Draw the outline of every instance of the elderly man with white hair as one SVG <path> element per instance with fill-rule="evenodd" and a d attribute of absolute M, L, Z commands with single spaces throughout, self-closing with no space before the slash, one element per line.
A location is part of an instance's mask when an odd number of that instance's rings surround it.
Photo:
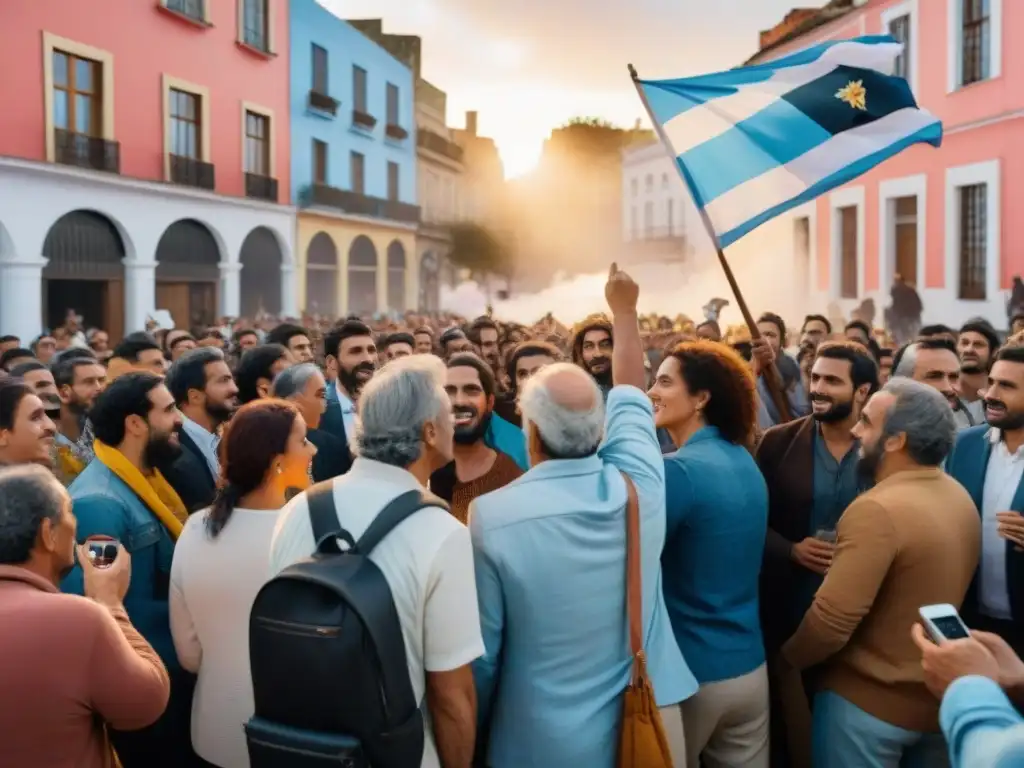
<path fill-rule="evenodd" d="M 307 439 L 318 449 L 312 464 L 312 477 L 316 483 L 344 474 L 348 468 L 348 451 L 339 437 L 319 427 L 327 406 L 327 383 L 320 367 L 313 363 L 301 363 L 285 369 L 275 377 L 272 387 L 272 396 L 292 402 L 299 410 L 307 426 Z"/>
<path fill-rule="evenodd" d="M 684 733 L 677 704 L 694 694 L 698 688 L 673 635 L 662 593 L 660 559 L 666 535 L 664 464 L 654 427 L 652 404 L 643 390 L 645 380 L 637 313 L 638 285 L 613 265 L 606 288 L 614 329 L 613 385 L 605 404 L 595 380 L 578 366 L 555 362 L 530 378 L 522 394 L 521 405 L 532 468 L 515 482 L 475 500 L 469 512 L 486 655 L 473 665 L 482 722 L 490 725 L 486 764 L 494 768 L 519 768 L 532 765 L 613 768 L 622 714 L 622 695 L 630 680 L 631 660 L 626 617 L 626 474 L 636 488 L 639 504 L 642 583 L 642 635 L 648 670 L 676 764 L 685 765 Z"/>
<path fill-rule="evenodd" d="M 470 663 L 483 652 L 473 568 L 473 554 L 468 529 L 442 507 L 425 507 L 398 524 L 368 555 L 380 569 L 389 585 L 402 629 L 411 683 L 415 697 L 427 710 L 423 768 L 470 765 L 475 744 L 476 700 Z M 360 396 L 353 447 L 357 454 L 351 469 L 332 483 L 339 524 L 357 541 L 390 501 L 411 490 L 424 490 L 432 473 L 453 460 L 454 427 L 450 400 L 444 388 L 447 372 L 443 361 L 429 354 L 393 360 L 367 382 Z M 277 574 L 288 566 L 311 555 L 316 549 L 306 493 L 301 493 L 282 512 L 271 543 L 271 574 Z"/>

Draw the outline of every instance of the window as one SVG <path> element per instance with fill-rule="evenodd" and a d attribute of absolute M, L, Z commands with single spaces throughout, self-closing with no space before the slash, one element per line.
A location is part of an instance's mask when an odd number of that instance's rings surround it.
<path fill-rule="evenodd" d="M 898 41 L 904 44 L 903 52 L 896 58 L 894 74 L 909 81 L 911 80 L 910 64 L 912 51 L 911 28 L 911 20 L 909 15 L 905 15 L 892 19 L 889 23 L 889 33 Z"/>
<path fill-rule="evenodd" d="M 891 203 L 894 215 L 894 230 L 893 237 L 895 256 L 895 273 L 900 275 L 909 286 L 916 286 L 918 249 L 918 198 L 914 196 L 907 196 L 894 199 Z"/>
<path fill-rule="evenodd" d="M 989 8 L 990 0 L 962 0 L 961 35 L 961 86 L 988 79 L 990 75 L 990 21 Z"/>
<path fill-rule="evenodd" d="M 985 300 L 986 296 L 988 237 L 988 190 L 986 184 L 974 184 L 960 187 L 957 191 L 959 202 L 959 299 Z"/>
<path fill-rule="evenodd" d="M 667 173 L 663 173 L 661 183 L 663 189 L 668 189 L 669 185 L 669 177 Z"/>
<path fill-rule="evenodd" d="M 674 201 L 670 198 L 666 203 L 666 220 L 667 230 L 666 235 L 671 237 L 674 233 Z"/>
<path fill-rule="evenodd" d="M 389 125 L 399 125 L 399 91 L 397 86 L 390 83 L 386 85 L 386 123 Z"/>
<path fill-rule="evenodd" d="M 365 158 L 363 154 L 356 152 L 351 152 L 350 159 L 350 183 L 351 191 L 360 194 L 365 194 Z"/>
<path fill-rule="evenodd" d="M 312 90 L 325 95 L 329 94 L 328 85 L 328 53 L 325 49 L 313 43 L 312 48 Z"/>
<path fill-rule="evenodd" d="M 855 205 L 837 209 L 840 219 L 840 298 L 857 299 L 858 287 L 858 209 Z"/>
<path fill-rule="evenodd" d="M 399 201 L 399 164 L 389 161 L 387 165 L 387 199 L 393 201 Z"/>
<path fill-rule="evenodd" d="M 53 123 L 55 128 L 77 134 L 93 137 L 102 137 L 102 75 L 100 62 L 53 50 Z"/>
<path fill-rule="evenodd" d="M 244 169 L 246 173 L 267 177 L 271 176 L 270 169 L 270 121 L 269 117 L 247 110 L 245 114 L 245 164 Z"/>
<path fill-rule="evenodd" d="M 201 96 L 196 94 L 172 88 L 169 92 L 170 112 L 170 154 L 195 160 L 202 160 Z"/>
<path fill-rule="evenodd" d="M 804 295 L 809 289 L 811 273 L 811 264 L 810 241 L 811 224 L 810 217 L 804 216 L 793 219 L 793 241 L 794 259 L 798 290 Z"/>
<path fill-rule="evenodd" d="M 312 151 L 313 159 L 313 182 L 316 184 L 327 185 L 328 143 L 314 139 L 312 143 L 313 147 Z"/>
<path fill-rule="evenodd" d="M 630 227 L 630 239 L 635 240 L 639 239 L 638 224 L 638 214 L 636 206 L 631 206 Z M 636 180 L 634 180 L 634 188 L 636 185 Z"/>
<path fill-rule="evenodd" d="M 649 201 L 645 203 L 644 210 L 644 238 L 650 238 L 652 235 L 654 224 L 654 211 L 653 202 Z"/>
<path fill-rule="evenodd" d="M 165 0 L 165 7 L 170 10 L 198 21 L 204 21 L 205 17 L 204 0 Z"/>
<path fill-rule="evenodd" d="M 268 6 L 269 0 L 242 0 L 243 4 L 242 35 L 242 42 L 249 46 L 262 51 L 269 51 L 269 19 Z"/>
<path fill-rule="evenodd" d="M 353 66 L 353 104 L 354 110 L 366 114 L 368 113 L 367 100 L 367 71 L 357 66 Z"/>
<path fill-rule="evenodd" d="M 647 193 L 653 192 L 653 175 L 648 174 L 645 179 L 645 189 Z"/>
<path fill-rule="evenodd" d="M 638 181 L 636 178 L 632 178 L 630 184 L 631 192 L 631 196 L 636 197 L 638 194 Z"/>

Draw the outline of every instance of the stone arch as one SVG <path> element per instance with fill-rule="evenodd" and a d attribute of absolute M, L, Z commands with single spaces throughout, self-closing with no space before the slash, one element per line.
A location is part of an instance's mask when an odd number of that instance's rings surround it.
<path fill-rule="evenodd" d="M 359 235 L 353 241 L 348 252 L 347 288 L 348 312 L 352 314 L 371 314 L 377 311 L 377 303 L 376 284 L 378 264 L 378 254 L 373 242 L 370 238 L 364 235 Z"/>
<path fill-rule="evenodd" d="M 219 278 L 220 247 L 213 233 L 207 225 L 195 219 L 181 219 L 169 225 L 164 231 L 157 245 L 156 252 L 156 280 L 161 281 L 204 282 L 216 283 Z"/>
<path fill-rule="evenodd" d="M 419 310 L 424 311 L 436 311 L 440 309 L 440 267 L 437 257 L 433 251 L 428 251 L 423 254 L 420 263 L 419 288 Z"/>
<path fill-rule="evenodd" d="M 249 233 L 243 242 L 240 252 L 239 259 L 241 265 L 240 284 L 240 310 L 243 317 L 253 318 L 262 311 L 279 317 L 282 310 L 282 265 L 284 257 L 283 249 L 277 234 L 267 227 L 259 225 Z"/>
<path fill-rule="evenodd" d="M 406 252 L 403 243 L 396 239 L 389 244 L 387 250 L 387 297 L 388 309 L 400 312 L 406 310 Z"/>
<path fill-rule="evenodd" d="M 42 302 L 47 326 L 52 328 L 63 324 L 68 310 L 72 309 L 83 318 L 83 327 L 103 327 L 113 336 L 123 331 L 123 299 L 124 261 L 127 251 L 123 227 L 111 217 L 93 210 L 79 209 L 64 214 L 51 225 L 44 239 L 42 254 L 46 261 L 42 276 L 44 280 Z"/>
<path fill-rule="evenodd" d="M 306 313 L 334 316 L 338 315 L 337 304 L 337 289 L 338 255 L 336 245 L 331 237 L 326 232 L 320 231 L 312 238 L 307 248 L 306 257 Z"/>

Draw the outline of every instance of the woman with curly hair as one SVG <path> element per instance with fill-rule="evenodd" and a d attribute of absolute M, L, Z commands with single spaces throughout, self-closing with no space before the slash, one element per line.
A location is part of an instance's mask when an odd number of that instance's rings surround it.
<path fill-rule="evenodd" d="M 733 349 L 722 343 L 700 340 L 679 344 L 663 359 L 650 393 L 657 427 L 666 429 L 679 449 L 665 457 L 666 493 L 666 541 L 662 556 L 663 589 L 677 643 L 700 684 L 699 692 L 681 704 L 689 765 L 698 765 L 701 755 L 711 765 L 767 768 L 769 692 L 764 649 L 759 620 L 758 583 L 767 525 L 768 496 L 765 482 L 748 448 L 756 423 L 755 379 L 747 364 Z"/>

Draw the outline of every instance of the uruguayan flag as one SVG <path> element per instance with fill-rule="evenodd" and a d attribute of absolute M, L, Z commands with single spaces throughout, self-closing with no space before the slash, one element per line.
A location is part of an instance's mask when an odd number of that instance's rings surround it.
<path fill-rule="evenodd" d="M 638 81 L 652 114 L 672 152 L 697 205 L 705 211 L 721 247 L 726 247 L 768 220 L 849 181 L 914 143 L 942 144 L 941 121 L 918 107 L 907 81 L 890 75 L 903 46 L 890 36 L 875 36 L 821 44 L 769 63 L 698 77 L 672 80 Z"/>

